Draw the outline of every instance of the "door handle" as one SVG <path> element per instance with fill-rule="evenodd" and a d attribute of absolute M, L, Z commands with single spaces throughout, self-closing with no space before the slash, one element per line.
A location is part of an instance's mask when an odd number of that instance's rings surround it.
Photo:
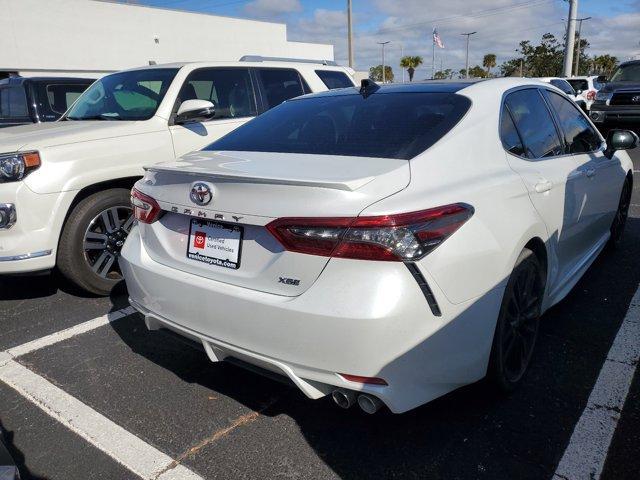
<path fill-rule="evenodd" d="M 542 180 L 535 184 L 534 188 L 537 193 L 543 193 L 548 191 L 552 189 L 553 183 L 550 181 L 546 180 Z"/>
<path fill-rule="evenodd" d="M 596 169 L 594 168 L 590 168 L 586 170 L 586 176 L 589 178 L 594 177 L 596 174 Z"/>

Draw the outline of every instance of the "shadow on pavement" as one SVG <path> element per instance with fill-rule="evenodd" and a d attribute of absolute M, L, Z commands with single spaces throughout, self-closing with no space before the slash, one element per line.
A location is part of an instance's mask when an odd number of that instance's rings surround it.
<path fill-rule="evenodd" d="M 112 327 L 133 351 L 172 372 L 186 382 L 194 382 L 261 412 L 273 426 L 265 429 L 237 431 L 247 461 L 261 462 L 265 459 L 251 457 L 252 445 L 269 445 L 285 433 L 275 425 L 281 415 L 294 419 L 301 434 L 320 460 L 341 478 L 432 478 L 436 479 L 499 478 L 548 478 L 552 475 L 586 403 L 592 387 L 640 280 L 640 219 L 629 218 L 621 249 L 603 252 L 568 296 L 543 316 L 536 351 L 524 385 L 510 396 L 498 395 L 483 382 L 465 387 L 423 406 L 401 415 L 394 415 L 385 410 L 369 417 L 356 407 L 345 411 L 336 407 L 328 397 L 318 401 L 309 400 L 298 391 L 226 363 L 210 364 L 203 353 L 194 362 L 194 352 L 188 353 L 184 344 L 163 332 L 147 332 L 130 322 L 115 322 Z M 274 397 L 278 399 L 272 406 L 265 408 Z"/>

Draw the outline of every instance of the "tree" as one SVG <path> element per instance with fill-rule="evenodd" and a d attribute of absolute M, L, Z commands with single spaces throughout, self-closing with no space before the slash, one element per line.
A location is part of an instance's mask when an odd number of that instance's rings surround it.
<path fill-rule="evenodd" d="M 539 45 L 534 45 L 529 41 L 521 41 L 518 49 L 522 56 L 523 62 L 526 68 L 525 73 L 526 76 L 539 77 L 559 76 L 562 72 L 563 62 L 563 48 L 554 35 L 550 33 L 546 33 L 542 37 Z M 519 64 L 520 58 L 508 60 L 499 67 L 503 75 L 514 75 L 516 71 L 519 73 Z"/>
<path fill-rule="evenodd" d="M 382 65 L 376 65 L 378 66 L 371 67 L 369 73 L 369 78 L 373 80 L 378 82 L 382 82 L 383 78 L 382 71 Z M 389 82 L 393 82 L 394 76 L 391 66 L 385 64 L 385 81 Z"/>
<path fill-rule="evenodd" d="M 415 71 L 415 69 L 423 63 L 423 58 L 420 56 L 403 56 L 400 60 L 400 64 L 401 68 L 406 68 L 409 76 L 410 81 L 412 81 Z"/>
<path fill-rule="evenodd" d="M 450 69 L 446 69 L 443 71 L 436 71 L 434 75 L 434 79 L 451 79 L 453 76 L 454 72 Z"/>
<path fill-rule="evenodd" d="M 491 67 L 492 68 L 496 66 L 496 58 L 497 58 L 495 54 L 490 53 L 485 55 L 484 56 L 483 61 L 483 65 L 487 70 L 487 76 L 490 76 Z"/>
<path fill-rule="evenodd" d="M 485 78 L 487 77 L 487 73 L 481 66 L 477 65 L 475 66 L 470 68 L 469 71 L 469 76 L 472 78 Z"/>
<path fill-rule="evenodd" d="M 466 69 L 460 69 L 458 72 L 458 78 L 462 79 L 466 77 Z"/>
<path fill-rule="evenodd" d="M 606 55 L 594 56 L 592 62 L 594 71 L 601 75 L 610 76 L 617 67 L 619 63 L 617 57 L 612 56 L 608 54 L 604 54 Z"/>

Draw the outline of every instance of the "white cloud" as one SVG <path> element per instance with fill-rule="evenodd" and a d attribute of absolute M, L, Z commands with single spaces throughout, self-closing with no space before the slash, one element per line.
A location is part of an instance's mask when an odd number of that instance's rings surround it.
<path fill-rule="evenodd" d="M 426 78 L 431 75 L 432 53 L 431 30 L 436 25 L 446 46 L 444 50 L 436 49 L 436 70 L 442 67 L 457 70 L 464 68 L 466 51 L 463 32 L 478 31 L 470 40 L 470 66 L 481 64 L 485 53 L 496 53 L 498 66 L 503 61 L 516 56 L 515 50 L 522 39 L 538 43 L 543 33 L 551 32 L 562 42 L 565 26 L 561 19 L 567 15 L 567 4 L 552 0 L 532 0 L 526 3 L 522 0 L 451 0 L 427 3 L 422 0 L 374 0 L 372 9 L 364 12 L 354 8 L 355 53 L 357 70 L 365 70 L 381 61 L 381 50 L 377 42 L 389 40 L 393 42 L 386 47 L 387 64 L 391 64 L 398 79 L 402 74 L 398 65 L 402 46 L 405 54 L 424 56 L 424 65 L 416 71 L 416 79 Z M 610 17 L 599 17 L 584 23 L 582 33 L 590 42 L 589 55 L 607 53 L 626 59 L 635 53 L 640 54 L 637 33 L 640 29 L 640 13 L 627 14 Z M 319 9 L 314 11 L 312 17 L 289 23 L 290 39 L 334 44 L 336 60 L 343 64 L 347 64 L 346 11 Z"/>
<path fill-rule="evenodd" d="M 244 8 L 245 13 L 251 16 L 262 18 L 273 18 L 288 14 L 302 11 L 302 6 L 299 0 L 254 0 L 246 5 Z"/>

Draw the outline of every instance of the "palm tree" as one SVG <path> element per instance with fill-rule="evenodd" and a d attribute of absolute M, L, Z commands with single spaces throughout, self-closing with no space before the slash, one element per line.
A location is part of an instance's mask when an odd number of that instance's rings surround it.
<path fill-rule="evenodd" d="M 419 65 L 423 64 L 423 58 L 420 56 L 403 56 L 400 60 L 400 64 L 401 68 L 406 68 L 409 75 L 410 82 L 412 81 L 415 71 L 415 70 Z"/>
<path fill-rule="evenodd" d="M 489 54 L 484 55 L 483 61 L 483 65 L 487 70 L 487 76 L 490 76 L 490 69 L 496 66 L 496 55 L 491 53 Z"/>

